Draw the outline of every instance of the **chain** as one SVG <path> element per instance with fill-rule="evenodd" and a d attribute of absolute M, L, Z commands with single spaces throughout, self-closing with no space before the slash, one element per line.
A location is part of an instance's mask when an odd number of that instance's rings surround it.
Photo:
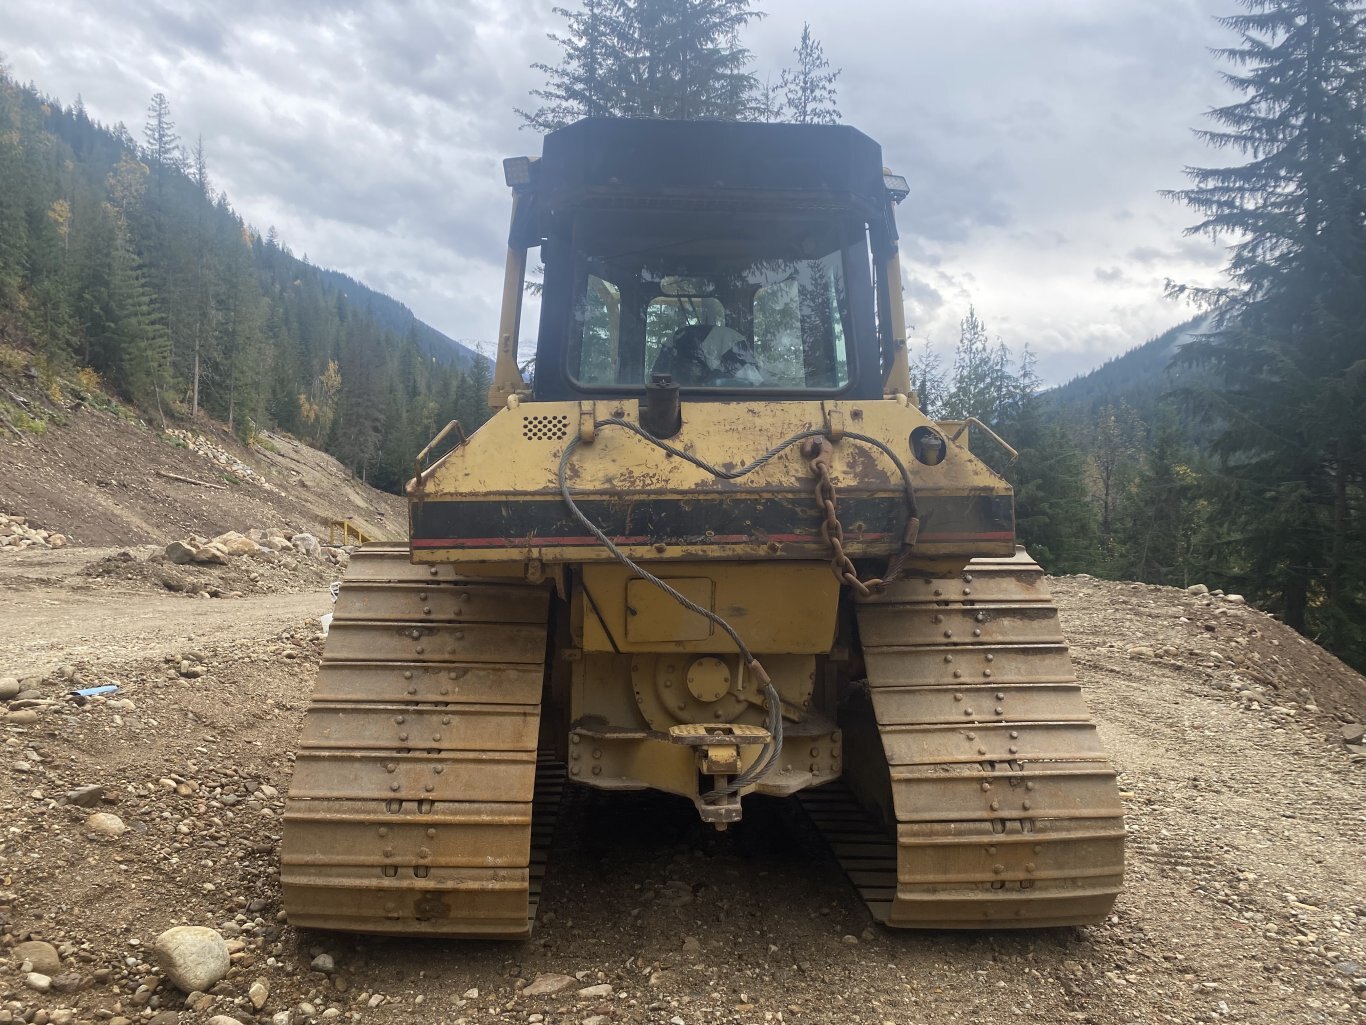
<path fill-rule="evenodd" d="M 807 439 L 802 446 L 802 454 L 808 461 L 815 478 L 814 495 L 818 514 L 822 517 L 818 533 L 832 551 L 831 568 L 837 580 L 853 589 L 862 597 L 867 597 L 875 591 L 882 589 L 901 574 L 918 534 L 919 520 L 913 513 L 909 516 L 901 547 L 890 559 L 882 577 L 865 580 L 860 579 L 856 568 L 844 548 L 844 531 L 837 514 L 838 495 L 831 476 L 833 452 L 833 446 L 827 437 L 819 436 Z"/>

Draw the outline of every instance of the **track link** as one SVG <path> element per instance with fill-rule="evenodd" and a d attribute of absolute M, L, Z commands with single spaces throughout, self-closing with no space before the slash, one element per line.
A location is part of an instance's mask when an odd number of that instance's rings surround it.
<path fill-rule="evenodd" d="M 1108 915 L 1122 882 L 1124 830 L 1116 781 L 1081 694 L 1042 571 L 1022 550 L 1012 559 L 974 560 L 955 578 L 909 576 L 857 605 L 857 612 L 872 708 L 889 771 L 894 833 L 865 810 L 879 805 L 877 793 L 860 792 L 856 781 L 804 792 L 803 803 L 877 918 L 892 926 L 920 928 L 1042 927 L 1096 923 Z"/>
<path fill-rule="evenodd" d="M 392 934 L 516 938 L 530 934 L 551 826 L 538 812 L 552 807 L 563 776 L 551 762 L 538 762 L 537 745 L 547 637 L 549 591 L 512 579 L 458 577 L 449 568 L 411 565 L 406 545 L 369 545 L 355 552 L 337 600 L 313 696 L 307 710 L 285 813 L 280 871 L 284 902 L 291 924 L 303 927 Z"/>

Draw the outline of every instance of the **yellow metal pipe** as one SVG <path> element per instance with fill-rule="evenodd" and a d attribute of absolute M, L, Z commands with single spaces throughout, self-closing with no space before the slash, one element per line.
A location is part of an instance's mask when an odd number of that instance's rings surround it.
<path fill-rule="evenodd" d="M 488 405 L 495 411 L 504 407 L 510 396 L 526 391 L 527 386 L 517 365 L 517 357 L 527 252 L 524 248 L 509 247 L 507 254 L 497 352 L 492 382 L 488 394 Z M 514 193 L 512 220 L 515 225 L 520 198 Z"/>
<path fill-rule="evenodd" d="M 911 387 L 907 346 L 907 333 L 902 288 L 901 271 L 898 252 L 894 250 L 886 265 L 885 273 L 888 284 L 889 309 L 892 325 L 892 336 L 893 354 L 891 363 L 884 382 L 884 394 L 908 396 L 912 405 L 919 406 L 918 399 Z"/>

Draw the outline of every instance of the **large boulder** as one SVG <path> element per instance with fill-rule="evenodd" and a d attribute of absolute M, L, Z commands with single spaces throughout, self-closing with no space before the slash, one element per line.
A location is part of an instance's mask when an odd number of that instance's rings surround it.
<path fill-rule="evenodd" d="M 172 542 L 165 547 L 164 556 L 171 562 L 178 565 L 185 565 L 195 562 L 199 547 L 187 540 Z"/>
<path fill-rule="evenodd" d="M 231 556 L 240 556 L 252 554 L 259 550 L 259 546 L 254 540 L 235 531 L 229 531 L 214 538 L 212 543 L 222 548 Z"/>
<path fill-rule="evenodd" d="M 290 539 L 295 549 L 310 557 L 317 558 L 321 553 L 321 543 L 317 537 L 308 533 L 297 533 Z"/>
<path fill-rule="evenodd" d="M 210 542 L 197 549 L 194 558 L 194 562 L 201 564 L 226 565 L 230 554 L 221 546 L 214 542 Z"/>
<path fill-rule="evenodd" d="M 186 993 L 206 992 L 227 975 L 230 967 L 230 956 L 226 942 L 218 932 L 209 928 L 194 926 L 179 926 L 166 930 L 157 937 L 154 948 L 157 960 L 167 977 L 177 988 Z"/>

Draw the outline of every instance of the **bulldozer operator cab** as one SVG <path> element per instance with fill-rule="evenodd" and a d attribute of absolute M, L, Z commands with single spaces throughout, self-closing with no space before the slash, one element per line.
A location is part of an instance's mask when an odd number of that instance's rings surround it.
<path fill-rule="evenodd" d="M 878 144 L 847 127 L 588 118 L 547 136 L 541 160 L 508 160 L 508 176 L 518 195 L 511 242 L 514 251 L 540 247 L 544 276 L 533 398 L 542 401 L 643 394 L 646 384 L 667 375 L 689 399 L 780 397 L 880 398 L 892 356 L 894 333 L 888 270 L 896 250 L 892 201 L 905 193 L 898 178 L 889 192 Z"/>

